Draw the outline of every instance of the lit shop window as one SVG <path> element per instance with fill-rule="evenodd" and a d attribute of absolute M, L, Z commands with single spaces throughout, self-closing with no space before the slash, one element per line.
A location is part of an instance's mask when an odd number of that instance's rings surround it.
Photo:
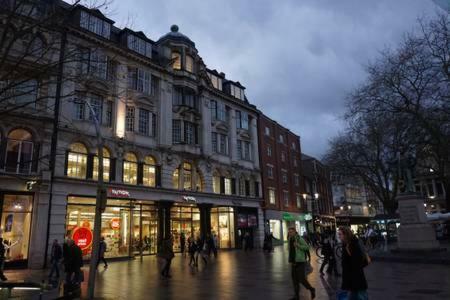
<path fill-rule="evenodd" d="M 146 156 L 145 159 L 143 169 L 143 185 L 153 187 L 157 186 L 156 185 L 156 172 L 155 159 L 150 156 Z"/>
<path fill-rule="evenodd" d="M 124 158 L 123 165 L 123 182 L 129 184 L 133 184 L 133 185 L 137 184 L 137 173 L 138 167 L 137 158 L 135 154 L 131 153 L 127 153 Z"/>
<path fill-rule="evenodd" d="M 70 145 L 67 160 L 67 176 L 70 177 L 83 179 L 86 178 L 87 168 L 87 148 L 81 143 L 75 143 Z"/>
<path fill-rule="evenodd" d="M 110 155 L 109 151 L 105 148 L 103 148 L 103 180 L 105 181 L 109 181 L 110 169 Z M 93 167 L 93 179 L 96 180 L 98 179 L 99 169 L 99 167 L 98 150 L 95 157 L 94 156 Z"/>

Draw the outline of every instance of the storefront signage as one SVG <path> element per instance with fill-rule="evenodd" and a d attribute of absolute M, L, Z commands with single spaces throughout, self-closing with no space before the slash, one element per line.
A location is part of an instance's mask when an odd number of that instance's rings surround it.
<path fill-rule="evenodd" d="M 195 197 L 191 196 L 184 196 L 182 197 L 185 202 L 197 202 Z"/>
<path fill-rule="evenodd" d="M 116 230 L 120 229 L 120 219 L 118 218 L 112 218 L 110 222 L 111 229 Z"/>
<path fill-rule="evenodd" d="M 120 189 L 110 188 L 109 191 L 109 196 L 114 197 L 118 197 L 127 198 L 131 197 L 130 192 L 128 190 Z"/>
<path fill-rule="evenodd" d="M 72 235 L 72 239 L 74 240 L 75 244 L 79 246 L 83 252 L 83 254 L 87 252 L 87 251 L 91 246 L 93 238 L 93 234 L 91 230 L 89 228 L 83 227 L 78 227 L 76 228 L 75 228 Z"/>

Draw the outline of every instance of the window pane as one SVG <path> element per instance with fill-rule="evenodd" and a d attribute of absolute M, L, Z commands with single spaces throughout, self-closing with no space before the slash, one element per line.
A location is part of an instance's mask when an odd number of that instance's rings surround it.
<path fill-rule="evenodd" d="M 146 164 L 144 164 L 143 171 L 143 184 L 146 186 L 156 187 L 156 171 L 155 166 Z"/>
<path fill-rule="evenodd" d="M 186 55 L 186 70 L 192 73 L 194 72 L 194 61 L 192 57 L 188 55 Z"/>
<path fill-rule="evenodd" d="M 105 156 L 104 154 L 103 161 L 103 180 L 107 182 L 108 180 L 109 182 L 110 168 L 110 159 Z M 93 168 L 93 178 L 94 180 L 98 180 L 99 168 L 99 161 L 98 156 L 96 156 L 94 157 Z"/>
<path fill-rule="evenodd" d="M 173 69 L 180 70 L 181 68 L 181 58 L 180 54 L 176 52 L 172 52 L 172 54 L 173 66 L 172 64 Z"/>
<path fill-rule="evenodd" d="M 134 162 L 126 161 L 124 161 L 123 166 L 123 182 L 129 184 L 137 184 L 137 170 L 138 164 Z"/>

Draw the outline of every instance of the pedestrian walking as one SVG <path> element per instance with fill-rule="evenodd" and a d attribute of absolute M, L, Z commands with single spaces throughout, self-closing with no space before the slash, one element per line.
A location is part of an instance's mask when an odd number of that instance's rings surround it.
<path fill-rule="evenodd" d="M 174 256 L 173 247 L 173 238 L 174 237 L 170 236 L 169 237 L 163 240 L 161 244 L 161 248 L 159 254 L 158 252 L 158 256 L 164 260 L 164 265 L 161 272 L 161 276 L 167 278 L 171 278 L 170 271 L 171 262 Z"/>
<path fill-rule="evenodd" d="M 81 268 L 83 265 L 81 248 L 75 244 L 73 240 L 69 238 L 66 242 L 63 247 L 63 253 L 66 276 L 64 287 L 64 296 L 79 296 L 81 293 L 80 287 L 80 283 L 84 280 L 82 274 Z"/>
<path fill-rule="evenodd" d="M 105 254 L 107 247 L 105 240 L 105 239 L 102 235 L 99 245 L 99 257 L 97 261 L 97 269 L 101 260 L 104 264 L 104 267 L 105 269 L 109 267 L 108 266 L 107 262 L 105 258 Z"/>
<path fill-rule="evenodd" d="M 205 240 L 199 237 L 198 238 L 196 242 L 197 246 L 196 258 L 196 266 L 198 266 L 198 257 L 200 256 L 202 259 L 205 265 L 206 266 L 208 262 L 206 258 L 207 252 L 207 244 Z"/>
<path fill-rule="evenodd" d="M 248 250 L 252 250 L 251 239 L 250 233 L 248 232 L 247 231 L 244 235 L 244 249 L 246 253 Z"/>
<path fill-rule="evenodd" d="M 59 278 L 60 276 L 59 265 L 62 258 L 63 254 L 62 248 L 57 239 L 55 239 L 52 245 L 50 258 L 51 268 L 50 273 L 48 277 L 51 278 L 53 277 L 53 273 L 56 273 L 56 277 Z"/>
<path fill-rule="evenodd" d="M 3 238 L 0 238 L 0 279 L 3 281 L 7 281 L 7 279 L 5 275 L 4 274 L 4 266 L 6 250 L 5 246 L 3 242 Z"/>
<path fill-rule="evenodd" d="M 348 300 L 367 300 L 368 298 L 367 289 L 368 287 L 363 268 L 370 263 L 370 259 L 364 249 L 362 243 L 352 232 L 349 227 L 340 227 L 338 231 L 338 235 L 343 244 L 342 263 L 342 290 L 348 291 Z"/>
<path fill-rule="evenodd" d="M 185 254 L 185 248 L 186 240 L 184 232 L 182 232 L 180 236 L 180 248 L 181 254 L 184 258 Z"/>
<path fill-rule="evenodd" d="M 323 275 L 324 275 L 323 269 L 328 265 L 327 273 L 332 273 L 328 271 L 329 270 L 331 270 L 330 265 L 330 264 L 332 260 L 333 253 L 333 249 L 331 245 L 330 241 L 327 237 L 322 244 L 322 254 L 324 257 L 320 270 L 320 274 Z"/>
<path fill-rule="evenodd" d="M 308 245 L 303 238 L 302 239 L 293 226 L 289 230 L 289 261 L 292 265 L 291 274 L 294 290 L 294 297 L 290 300 L 299 300 L 300 294 L 300 283 L 306 288 L 310 291 L 312 300 L 314 299 L 316 293 L 315 288 L 311 285 L 307 279 L 306 274 L 306 251 L 310 249 Z"/>
<path fill-rule="evenodd" d="M 217 258 L 219 243 L 218 237 L 217 234 L 213 234 L 213 239 L 212 237 L 213 243 L 213 249 L 214 257 Z"/>
<path fill-rule="evenodd" d="M 197 251 L 197 247 L 196 242 L 193 236 L 191 235 L 188 239 L 188 250 L 190 259 L 189 264 L 189 266 L 194 265 L 192 266 L 197 266 L 197 261 L 195 256 Z"/>

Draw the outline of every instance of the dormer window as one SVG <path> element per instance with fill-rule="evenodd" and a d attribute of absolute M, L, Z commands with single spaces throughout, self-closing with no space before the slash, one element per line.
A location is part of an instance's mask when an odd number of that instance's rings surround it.
<path fill-rule="evenodd" d="M 244 92 L 244 90 L 232 84 L 230 86 L 230 91 L 231 95 L 238 99 L 243 100 L 245 99 Z"/>
<path fill-rule="evenodd" d="M 181 57 L 180 53 L 176 52 L 172 52 L 172 62 L 173 60 L 172 66 L 174 70 L 181 70 Z"/>
<path fill-rule="evenodd" d="M 128 48 L 138 53 L 150 58 L 152 57 L 152 45 L 148 42 L 131 34 L 129 34 L 127 38 L 127 44 Z"/>
<path fill-rule="evenodd" d="M 185 70 L 191 73 L 194 73 L 194 60 L 192 56 L 188 55 L 186 55 L 185 60 Z"/>
<path fill-rule="evenodd" d="M 108 39 L 110 38 L 111 24 L 85 11 L 81 11 L 80 18 L 80 27 L 81 27 L 90 31 L 96 34 Z"/>
<path fill-rule="evenodd" d="M 214 88 L 220 90 L 222 90 L 222 80 L 221 78 L 210 73 L 207 73 L 211 81 Z"/>

